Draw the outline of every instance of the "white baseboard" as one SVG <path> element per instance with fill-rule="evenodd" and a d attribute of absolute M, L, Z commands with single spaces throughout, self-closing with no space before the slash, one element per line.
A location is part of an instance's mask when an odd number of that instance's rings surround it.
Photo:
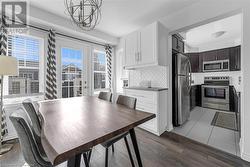
<path fill-rule="evenodd" d="M 242 159 L 246 161 L 250 162 L 250 154 L 244 153 L 242 153 L 241 156 Z"/>
<path fill-rule="evenodd" d="M 168 125 L 166 129 L 167 132 L 169 132 L 173 130 L 173 125 Z"/>

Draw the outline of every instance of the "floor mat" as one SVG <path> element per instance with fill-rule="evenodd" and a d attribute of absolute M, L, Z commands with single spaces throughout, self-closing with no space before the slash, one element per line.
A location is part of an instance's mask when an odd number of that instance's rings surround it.
<path fill-rule="evenodd" d="M 233 130 L 237 131 L 236 121 L 236 117 L 235 114 L 228 113 L 216 112 L 216 113 L 211 123 L 211 125 L 220 127 Z"/>

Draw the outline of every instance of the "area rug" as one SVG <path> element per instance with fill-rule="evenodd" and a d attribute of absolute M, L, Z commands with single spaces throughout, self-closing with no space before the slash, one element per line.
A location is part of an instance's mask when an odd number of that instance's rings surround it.
<path fill-rule="evenodd" d="M 216 112 L 216 113 L 211 123 L 211 125 L 220 127 L 228 129 L 237 131 L 236 118 L 235 114 L 230 113 Z"/>

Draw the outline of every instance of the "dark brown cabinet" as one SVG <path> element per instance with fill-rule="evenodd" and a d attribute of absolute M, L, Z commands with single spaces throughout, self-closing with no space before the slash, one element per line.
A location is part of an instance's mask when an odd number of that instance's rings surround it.
<path fill-rule="evenodd" d="M 187 56 L 189 56 L 193 73 L 202 72 L 203 72 L 203 62 L 210 61 L 225 60 L 229 60 L 230 66 L 230 71 L 237 71 L 241 70 L 241 46 L 235 46 L 237 47 L 233 47 L 215 50 L 202 52 L 198 53 L 187 53 Z"/>
<path fill-rule="evenodd" d="M 204 52 L 201 52 L 200 55 L 202 58 L 202 62 L 209 61 L 215 61 L 217 58 L 217 52 L 215 51 L 208 51 Z"/>
<path fill-rule="evenodd" d="M 191 65 L 191 71 L 194 73 L 201 72 L 200 62 L 200 58 L 199 53 L 188 53 L 187 56 L 189 57 Z"/>
<path fill-rule="evenodd" d="M 230 58 L 230 48 L 224 48 L 226 49 L 221 49 L 217 50 L 217 53 L 216 60 L 229 60 Z"/>
<path fill-rule="evenodd" d="M 182 53 L 184 53 L 184 45 L 185 45 L 181 38 L 179 37 L 177 36 L 179 35 L 173 35 L 172 38 L 172 48 L 176 51 Z"/>
<path fill-rule="evenodd" d="M 230 71 L 237 71 L 241 70 L 241 46 L 238 46 L 230 48 Z"/>
<path fill-rule="evenodd" d="M 190 96 L 190 111 L 192 111 L 196 105 L 196 96 L 197 86 L 193 86 L 191 87 Z"/>
<path fill-rule="evenodd" d="M 193 108 L 194 110 L 194 107 L 199 106 L 201 107 L 201 85 L 194 85 L 191 87 L 190 96 L 190 112 Z"/>

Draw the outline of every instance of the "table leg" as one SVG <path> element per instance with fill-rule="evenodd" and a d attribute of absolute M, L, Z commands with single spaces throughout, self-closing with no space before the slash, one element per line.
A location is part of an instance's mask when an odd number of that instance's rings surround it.
<path fill-rule="evenodd" d="M 133 129 L 129 130 L 129 131 L 131 138 L 132 142 L 135 152 L 137 159 L 137 160 L 139 167 L 143 167 L 141 158 L 137 142 L 136 135 L 134 129 Z"/>
<path fill-rule="evenodd" d="M 81 154 L 77 154 L 76 156 L 68 160 L 67 165 L 67 167 L 80 167 L 81 161 Z"/>

